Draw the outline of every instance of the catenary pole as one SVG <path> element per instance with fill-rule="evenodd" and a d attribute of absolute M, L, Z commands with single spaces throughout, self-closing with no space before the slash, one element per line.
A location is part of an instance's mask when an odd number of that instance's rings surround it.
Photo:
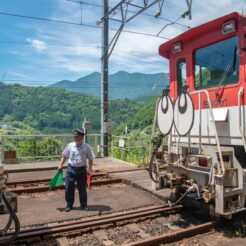
<path fill-rule="evenodd" d="M 144 0 L 138 4 L 133 3 L 133 0 L 121 0 L 113 7 L 109 8 L 108 4 L 108 0 L 102 0 L 103 8 L 103 15 L 100 19 L 96 21 L 97 25 L 102 24 L 101 59 L 101 153 L 103 157 L 108 155 L 108 150 L 109 134 L 111 126 L 109 123 L 108 91 L 108 62 L 109 58 L 113 51 L 115 46 L 126 23 L 130 21 L 149 8 L 153 6 L 158 3 L 159 11 L 154 15 L 157 19 L 161 14 L 162 8 L 164 4 L 165 0 Z M 109 43 L 109 20 L 118 22 L 120 25 L 117 31 Z M 191 20 L 191 12 L 192 0 L 186 0 L 188 10 L 183 13 L 180 18 L 188 15 Z M 139 9 L 137 12 L 130 12 L 134 14 L 131 16 L 128 14 L 130 13 L 129 9 L 130 7 Z M 167 25 L 158 33 L 159 35 Z M 178 21 L 176 21 L 170 24 L 174 24 Z"/>
<path fill-rule="evenodd" d="M 109 34 L 108 27 L 108 18 L 107 16 L 104 20 L 102 28 L 102 37 L 101 41 L 102 45 L 101 50 L 101 152 L 102 156 L 108 156 L 108 140 L 109 136 L 108 129 L 109 111 L 108 102 L 108 32 Z M 102 0 L 103 6 L 103 16 L 106 16 L 108 13 L 108 0 Z"/>

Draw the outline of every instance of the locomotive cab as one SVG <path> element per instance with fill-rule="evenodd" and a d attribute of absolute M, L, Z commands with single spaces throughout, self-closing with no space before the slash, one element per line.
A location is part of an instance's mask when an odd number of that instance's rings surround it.
<path fill-rule="evenodd" d="M 245 133 L 246 121 L 246 110 L 245 106 L 246 98 L 246 17 L 236 13 L 232 13 L 191 29 L 160 46 L 159 51 L 160 55 L 169 59 L 170 79 L 170 92 L 168 96 L 164 93 L 157 106 L 157 123 L 163 136 L 168 136 L 168 163 L 166 177 L 172 172 L 172 177 L 177 177 L 176 183 L 190 191 L 194 191 L 198 194 L 199 200 L 212 206 L 215 214 L 229 217 L 234 213 L 245 210 L 246 180 L 245 176 L 246 158 L 245 152 L 246 148 Z M 184 179 L 183 183 L 177 182 Z M 173 117 L 170 125 L 170 117 Z"/>

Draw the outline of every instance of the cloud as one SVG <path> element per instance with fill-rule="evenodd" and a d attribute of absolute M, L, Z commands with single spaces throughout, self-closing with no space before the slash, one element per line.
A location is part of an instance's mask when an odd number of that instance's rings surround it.
<path fill-rule="evenodd" d="M 32 56 L 31 53 L 25 56 L 31 57 L 36 67 L 44 67 L 55 70 L 59 73 L 61 70 L 73 73 L 77 73 L 80 76 L 100 69 L 101 63 L 101 49 L 99 48 L 101 44 L 101 29 L 96 29 L 83 26 L 65 25 L 50 25 L 47 29 L 45 24 L 37 25 L 33 24 L 29 24 L 29 30 L 31 27 L 36 35 L 26 40 L 31 43 L 31 46 L 41 53 L 44 49 L 48 52 L 43 52 L 41 56 Z M 110 72 L 117 72 L 117 70 L 125 70 L 133 72 L 145 72 L 149 69 L 150 72 L 157 71 L 162 71 L 163 67 L 166 62 L 164 59 L 159 57 L 158 51 L 159 45 L 163 43 L 166 39 L 122 32 L 114 50 L 109 60 L 110 64 Z M 79 23 L 81 19 L 81 13 L 79 4 L 58 0 L 58 12 L 54 12 L 49 18 L 70 21 Z M 126 30 L 156 34 L 163 25 L 163 20 L 161 22 L 153 17 L 139 16 L 123 29 Z M 102 14 L 102 9 L 83 5 L 82 19 L 83 23 L 88 24 L 95 25 L 96 20 L 100 18 Z M 110 41 L 115 32 L 109 29 Z M 112 22 L 110 22 L 110 29 L 118 27 Z M 63 44 L 70 44 L 66 47 L 61 45 Z M 52 46 L 53 42 L 57 45 Z"/>
<path fill-rule="evenodd" d="M 10 71 L 7 71 L 7 75 L 12 75 L 18 78 L 27 79 L 32 79 L 30 77 L 24 74 L 19 73 Z"/>
<path fill-rule="evenodd" d="M 19 51 L 13 50 L 12 49 L 8 51 L 10 54 L 15 55 L 21 56 L 23 54 Z"/>
<path fill-rule="evenodd" d="M 18 28 L 23 34 L 23 39 L 30 43 L 30 46 L 23 47 L 17 46 L 11 51 L 18 54 L 16 59 L 20 60 L 18 73 L 25 66 L 23 73 L 28 74 L 28 69 L 32 71 L 35 77 L 31 79 L 37 79 L 36 77 L 53 76 L 61 77 L 67 75 L 64 79 L 68 79 L 85 75 L 94 71 L 100 71 L 101 63 L 101 29 L 87 27 L 82 25 L 76 25 L 62 24 L 47 22 L 18 22 Z M 162 72 L 168 72 L 168 60 L 159 56 L 158 51 L 160 45 L 167 40 L 161 38 L 122 32 L 118 40 L 114 50 L 109 59 L 109 72 L 113 73 L 121 70 L 125 70 L 131 72 L 143 72 L 147 73 Z M 45 16 L 48 18 L 53 19 L 71 22 L 79 24 L 82 19 L 82 24 L 95 26 L 96 20 L 102 17 L 102 8 L 88 5 L 82 5 L 82 13 L 80 4 L 62 0 L 57 0 L 46 6 L 49 10 Z M 241 0 L 230 1 L 226 0 L 220 1 L 208 0 L 206 1 L 193 1 L 192 12 L 192 20 L 184 19 L 180 18 L 179 23 L 193 27 L 234 11 L 241 11 Z M 152 16 L 140 15 L 128 22 L 124 29 L 127 30 L 155 35 L 169 22 L 163 19 L 157 19 Z M 185 0 L 181 1 L 165 1 L 165 5 L 161 17 L 172 20 L 176 20 L 187 8 Z M 162 37 L 172 38 L 187 30 L 184 26 L 175 24 L 167 26 L 161 34 Z M 117 28 L 118 23 L 110 21 L 109 26 L 109 42 L 115 33 L 111 28 Z M 158 10 L 157 5 L 152 7 L 145 13 L 152 15 Z M 112 6 L 120 1 L 112 0 L 109 5 Z M 20 40 L 17 32 L 12 40 Z M 93 3 L 101 4 L 101 2 L 93 1 Z M 139 2 L 135 0 L 134 3 Z M 24 36 L 28 33 L 27 37 Z"/>
<path fill-rule="evenodd" d="M 47 49 L 47 45 L 43 41 L 35 39 L 28 38 L 26 39 L 31 45 L 31 46 L 35 48 L 38 52 L 42 52 L 42 51 Z"/>

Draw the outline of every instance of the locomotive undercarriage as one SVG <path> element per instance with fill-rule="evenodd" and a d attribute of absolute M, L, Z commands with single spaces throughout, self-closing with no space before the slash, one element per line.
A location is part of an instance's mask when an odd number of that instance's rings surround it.
<path fill-rule="evenodd" d="M 210 215 L 231 218 L 232 214 L 246 210 L 245 204 L 246 186 L 246 169 L 243 169 L 234 154 L 234 147 L 221 146 L 221 150 L 224 166 L 224 173 L 222 176 L 219 172 L 220 160 L 217 146 L 206 145 L 202 145 L 202 152 L 198 145 L 199 144 L 173 143 L 168 147 L 167 145 L 159 147 L 158 151 L 154 153 L 155 158 L 153 162 L 157 167 L 152 170 L 158 188 L 166 188 L 168 187 L 174 190 L 169 199 L 171 206 L 181 201 L 184 205 L 193 206 L 208 211 Z"/>

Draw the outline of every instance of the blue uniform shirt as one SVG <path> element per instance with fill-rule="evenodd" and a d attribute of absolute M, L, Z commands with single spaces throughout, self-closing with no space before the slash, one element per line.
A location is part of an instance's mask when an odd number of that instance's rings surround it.
<path fill-rule="evenodd" d="M 92 160 L 96 157 L 95 156 L 89 144 L 88 144 L 84 142 L 79 146 L 77 146 L 75 142 L 71 142 L 73 143 L 68 144 L 64 150 L 62 154 L 65 158 L 68 158 L 68 164 L 75 167 L 80 167 L 87 166 L 87 162 L 86 159 L 91 160 Z"/>

